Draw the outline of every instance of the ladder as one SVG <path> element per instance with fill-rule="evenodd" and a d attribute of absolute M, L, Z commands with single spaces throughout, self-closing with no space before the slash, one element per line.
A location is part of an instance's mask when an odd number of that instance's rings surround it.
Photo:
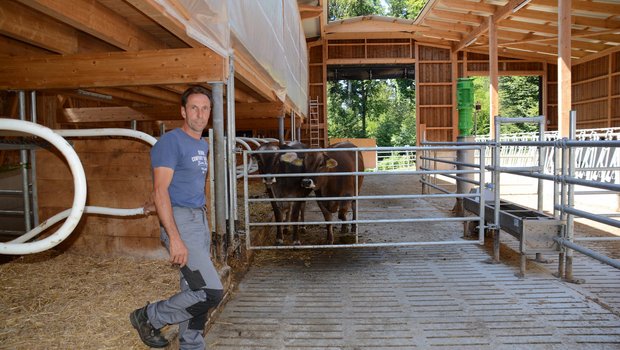
<path fill-rule="evenodd" d="M 310 136 L 309 134 L 310 146 L 312 148 L 320 148 L 320 136 L 319 113 L 319 106 L 318 97 L 315 99 L 311 99 L 309 105 L 310 112 L 309 115 L 309 120 Z"/>

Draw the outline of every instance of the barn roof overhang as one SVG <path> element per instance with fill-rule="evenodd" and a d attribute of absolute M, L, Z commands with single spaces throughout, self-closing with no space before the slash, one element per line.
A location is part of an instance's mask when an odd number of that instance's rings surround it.
<path fill-rule="evenodd" d="M 211 82 L 225 82 L 229 73 L 229 55 L 234 56 L 235 72 L 235 98 L 238 104 L 262 103 L 271 104 L 273 108 L 305 114 L 303 92 L 292 98 L 284 86 L 281 71 L 265 65 L 269 60 L 259 58 L 249 49 L 237 32 L 231 34 L 230 48 L 222 50 L 210 42 L 221 40 L 217 32 L 201 32 L 197 18 L 211 18 L 210 23 L 222 19 L 219 12 L 209 13 L 213 9 L 221 10 L 227 1 L 192 2 L 188 1 L 121 0 L 71 1 L 31 0 L 0 1 L 0 89 L 12 90 L 29 89 L 43 90 L 59 96 L 58 100 L 68 108 L 72 108 L 70 99 L 79 99 L 97 101 L 110 107 L 126 107 L 111 114 L 117 119 L 129 118 L 136 115 L 135 109 L 141 109 L 141 118 L 157 121 L 164 118 L 156 109 L 167 111 L 166 105 L 178 105 L 179 96 L 189 84 L 202 84 L 208 87 Z M 292 38 L 297 44 L 279 43 L 282 49 L 291 51 L 297 46 L 295 60 L 305 67 L 305 41 L 301 26 L 301 17 L 311 20 L 322 13 L 321 7 L 306 5 L 297 8 L 297 2 L 286 2 L 287 11 L 293 11 L 286 21 L 287 29 L 293 32 Z M 294 74 L 302 90 L 307 89 L 302 70 L 295 70 Z M 80 120 L 88 120 L 87 114 L 81 113 Z M 181 119 L 176 110 L 174 118 Z M 282 15 L 284 11 L 273 11 Z M 93 113 L 93 120 L 99 118 Z"/>
<path fill-rule="evenodd" d="M 429 0 L 419 15 L 415 20 L 409 20 L 379 16 L 362 16 L 330 22 L 323 29 L 324 39 L 378 38 L 403 38 L 407 37 L 423 42 L 449 47 L 453 51 L 466 51 L 488 53 L 489 32 L 489 23 L 493 20 L 497 27 L 498 45 L 498 53 L 504 56 L 553 62 L 557 59 L 558 45 L 558 0 Z M 571 56 L 574 63 L 591 59 L 612 51 L 620 50 L 620 3 L 615 0 L 572 0 L 571 23 Z"/>

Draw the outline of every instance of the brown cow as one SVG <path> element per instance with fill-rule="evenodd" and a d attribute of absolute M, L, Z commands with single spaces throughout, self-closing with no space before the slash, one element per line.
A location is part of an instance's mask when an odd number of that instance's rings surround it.
<path fill-rule="evenodd" d="M 354 172 L 356 163 L 355 158 L 356 152 L 358 155 L 358 164 L 357 171 L 364 171 L 364 164 L 361 152 L 349 151 L 325 151 L 323 152 L 306 152 L 303 158 L 303 171 L 306 173 L 317 173 Z M 302 187 L 309 189 L 313 189 L 317 197 L 348 197 L 356 195 L 355 188 L 355 175 L 345 175 L 341 176 L 309 176 L 303 179 L 301 183 Z M 353 220 L 357 220 L 356 211 L 356 202 L 353 200 L 327 200 L 329 201 L 318 200 L 317 202 L 323 214 L 325 221 L 331 221 L 333 213 L 338 212 L 338 218 L 343 221 L 347 221 L 347 214 L 350 208 L 352 208 Z M 329 148 L 357 148 L 350 142 L 346 141 L 330 145 Z M 327 244 L 334 244 L 333 228 L 331 224 L 327 224 Z M 359 194 L 363 180 L 363 176 L 359 176 L 357 193 Z M 342 224 L 341 233 L 348 233 L 348 224 Z M 288 161 L 296 161 L 294 156 L 286 157 Z M 355 231 L 355 224 L 352 224 L 352 230 Z M 298 165 L 301 160 L 296 160 Z"/>
<path fill-rule="evenodd" d="M 312 191 L 301 186 L 301 177 L 264 177 L 263 182 L 270 198 L 299 198 L 307 196 Z M 253 156 L 258 164 L 260 174 L 274 174 L 301 173 L 302 169 L 301 165 L 297 165 L 281 160 L 285 153 L 258 153 Z M 290 202 L 271 202 L 276 222 L 304 222 L 305 202 L 296 201 Z M 278 143 L 264 143 L 257 150 L 261 151 L 266 150 L 274 151 L 282 149 L 302 149 L 307 147 L 302 143 L 294 142 L 279 145 Z M 276 245 L 280 245 L 284 243 L 284 235 L 288 235 L 289 227 L 276 226 Z M 300 241 L 298 231 L 305 228 L 293 226 L 293 245 L 299 245 Z"/>

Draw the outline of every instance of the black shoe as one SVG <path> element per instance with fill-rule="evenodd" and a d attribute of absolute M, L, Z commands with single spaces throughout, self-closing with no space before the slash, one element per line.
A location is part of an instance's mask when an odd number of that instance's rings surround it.
<path fill-rule="evenodd" d="M 147 306 L 136 310 L 131 313 L 129 318 L 132 325 L 138 332 L 140 337 L 144 344 L 150 347 L 155 348 L 163 348 L 169 345 L 169 341 L 161 335 L 159 329 L 155 329 L 151 324 L 148 319 L 146 310 Z"/>

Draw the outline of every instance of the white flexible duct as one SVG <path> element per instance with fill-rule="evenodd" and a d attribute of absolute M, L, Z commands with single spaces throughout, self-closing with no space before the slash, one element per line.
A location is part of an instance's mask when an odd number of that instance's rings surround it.
<path fill-rule="evenodd" d="M 11 243 L 22 243 L 27 241 L 36 236 L 58 222 L 66 218 L 72 209 L 68 209 L 49 218 L 30 231 L 15 239 L 8 242 Z M 84 209 L 84 213 L 89 214 L 98 214 L 114 216 L 127 216 L 144 215 L 144 208 L 126 209 L 122 209 L 94 206 L 86 206 Z"/>
<path fill-rule="evenodd" d="M 140 131 L 130 129 L 114 128 L 104 128 L 100 129 L 58 129 L 53 131 L 56 133 L 64 137 L 82 137 L 93 136 L 97 137 L 108 136 L 122 136 L 136 138 L 144 141 L 148 143 L 152 146 L 157 142 L 157 139 L 152 136 Z"/>
<path fill-rule="evenodd" d="M 67 160 L 74 180 L 74 196 L 73 205 L 69 212 L 65 221 L 61 227 L 53 234 L 41 240 L 27 243 L 0 243 L 0 254 L 10 254 L 17 255 L 35 253 L 49 249 L 57 245 L 67 238 L 75 228 L 79 222 L 83 213 L 86 200 L 86 180 L 84 170 L 78 156 L 71 146 L 65 139 L 46 127 L 30 122 L 12 119 L 0 118 L 0 130 L 7 130 L 23 132 L 37 136 L 42 138 L 49 142 L 56 147 Z"/>

